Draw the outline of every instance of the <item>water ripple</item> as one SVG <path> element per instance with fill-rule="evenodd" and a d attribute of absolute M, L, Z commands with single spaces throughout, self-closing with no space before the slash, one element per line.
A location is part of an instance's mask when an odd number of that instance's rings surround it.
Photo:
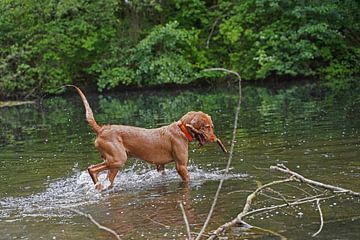
<path fill-rule="evenodd" d="M 25 217 L 43 217 L 47 218 L 64 216 L 68 214 L 62 209 L 77 207 L 85 205 L 93 204 L 106 197 L 113 192 L 126 191 L 137 191 L 181 181 L 175 169 L 167 169 L 165 174 L 161 175 L 157 171 L 145 166 L 140 167 L 135 164 L 127 169 L 123 169 L 116 178 L 114 187 L 111 191 L 100 193 L 95 190 L 90 177 L 86 171 L 80 171 L 74 168 L 74 172 L 70 177 L 58 179 L 50 183 L 45 191 L 35 194 L 23 197 L 9 197 L 0 199 L 0 221 L 3 220 L 7 222 L 20 220 Z M 189 170 L 191 178 L 190 186 L 197 186 L 206 181 L 212 180 L 231 179 L 238 179 L 247 177 L 247 174 L 232 173 L 226 174 L 222 171 L 216 171 L 204 170 L 194 166 L 189 166 Z M 105 187 L 109 185 L 105 174 L 102 174 L 98 177 Z"/>

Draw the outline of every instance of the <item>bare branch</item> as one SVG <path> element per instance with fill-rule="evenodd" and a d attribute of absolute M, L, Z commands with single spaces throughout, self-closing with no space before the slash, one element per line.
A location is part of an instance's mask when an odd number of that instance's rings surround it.
<path fill-rule="evenodd" d="M 252 226 L 253 229 L 256 229 L 263 232 L 279 237 L 282 240 L 287 240 L 287 238 L 279 233 L 276 232 L 271 230 L 255 226 Z M 247 223 L 243 221 L 243 223 L 247 224 Z"/>
<path fill-rule="evenodd" d="M 241 217 L 243 217 L 252 215 L 256 213 L 270 211 L 286 207 L 291 206 L 302 205 L 300 204 L 310 203 L 319 200 L 326 200 L 335 197 L 334 195 L 330 196 L 321 198 L 315 197 L 317 198 L 311 197 L 302 199 L 292 202 L 288 204 L 284 204 L 272 206 L 262 208 L 253 210 L 248 212 Z"/>
<path fill-rule="evenodd" d="M 238 88 L 239 92 L 238 91 L 239 97 L 235 115 L 232 137 L 231 145 L 227 165 L 225 171 L 226 175 L 229 171 L 231 163 L 233 157 L 233 153 L 235 144 L 237 127 L 239 115 L 241 107 L 242 97 L 241 78 L 240 74 L 234 71 L 223 68 L 209 68 L 211 69 L 206 69 L 203 71 L 222 71 L 236 75 L 238 79 L 238 84 L 239 84 Z M 219 184 L 211 207 L 207 217 L 202 228 L 201 229 L 195 240 L 199 240 L 203 234 L 210 220 L 216 205 L 218 198 L 220 192 L 224 181 L 225 180 L 221 179 Z"/>
<path fill-rule="evenodd" d="M 326 189 L 330 190 L 335 193 L 345 193 L 351 195 L 360 197 L 360 192 L 355 192 L 351 190 L 335 186 L 328 184 L 326 184 L 316 181 L 306 178 L 303 176 L 289 169 L 282 164 L 277 164 L 277 166 L 270 166 L 270 169 L 279 171 L 293 176 L 299 180 L 299 181 L 310 184 L 311 185 L 320 187 Z"/>
<path fill-rule="evenodd" d="M 212 25 L 211 30 L 207 39 L 206 44 L 206 48 L 210 48 L 209 47 L 210 40 L 214 32 L 215 28 L 218 23 L 218 22 L 220 19 L 221 18 L 217 18 Z"/>
<path fill-rule="evenodd" d="M 121 240 L 120 236 L 113 230 L 98 223 L 90 214 L 84 213 L 79 210 L 72 208 L 64 208 L 62 209 L 69 210 L 78 214 L 82 216 L 86 217 L 100 229 L 108 232 L 112 234 L 116 239 Z"/>
<path fill-rule="evenodd" d="M 241 221 L 242 216 L 246 216 L 246 215 L 250 209 L 252 203 L 258 193 L 264 189 L 270 187 L 270 186 L 282 183 L 293 181 L 294 179 L 290 177 L 291 178 L 289 178 L 282 180 L 274 181 L 266 184 L 259 187 L 252 193 L 248 196 L 245 204 L 243 210 L 238 216 L 238 218 L 240 214 L 240 218 L 239 218 Z M 286 205 L 291 205 L 288 203 L 286 203 Z"/>
<path fill-rule="evenodd" d="M 182 212 L 183 218 L 185 223 L 188 236 L 188 240 L 191 240 L 192 239 L 191 234 L 191 232 L 187 216 L 186 215 L 183 205 L 181 202 L 179 202 L 180 208 Z"/>
<path fill-rule="evenodd" d="M 140 217 L 145 218 L 149 220 L 154 223 L 164 227 L 164 228 L 169 229 L 170 229 L 170 226 L 157 221 L 152 218 L 152 216 L 146 216 L 138 214 L 136 214 Z"/>
<path fill-rule="evenodd" d="M 310 203 L 316 201 L 326 200 L 334 197 L 336 196 L 328 196 L 330 197 L 316 198 L 305 198 L 294 202 L 278 205 L 261 208 L 257 209 L 247 212 L 246 213 L 242 212 L 235 218 L 231 221 L 224 224 L 214 231 L 213 231 L 211 236 L 207 239 L 215 239 L 217 235 L 221 234 L 223 232 L 227 229 L 243 221 L 242 218 L 262 212 L 271 211 L 282 208 L 290 206 L 303 205 L 301 204 Z"/>
<path fill-rule="evenodd" d="M 285 198 L 285 196 L 281 193 L 278 191 L 276 191 L 271 188 L 267 189 L 273 193 L 278 194 L 276 195 L 280 196 L 280 201 L 281 200 L 282 200 L 286 203 L 289 203 L 289 200 Z M 278 199 L 279 199 L 279 198 L 276 198 L 272 196 L 268 196 L 269 198 Z M 265 195 L 264 193 L 261 194 Z"/>
<path fill-rule="evenodd" d="M 213 239 L 219 234 L 226 230 L 228 228 L 235 225 L 236 224 L 241 222 L 243 217 L 249 214 L 247 214 L 250 209 L 252 203 L 257 194 L 262 190 L 276 184 L 284 183 L 286 182 L 293 181 L 293 178 L 287 178 L 287 179 L 275 181 L 269 183 L 261 186 L 259 187 L 247 197 L 246 202 L 241 213 L 237 214 L 239 215 L 231 221 L 224 224 L 214 231 L 213 231 L 211 235 L 208 239 Z M 285 204 L 285 206 L 290 206 L 287 204 Z"/>
<path fill-rule="evenodd" d="M 322 211 L 320 205 L 320 201 L 318 198 L 316 202 L 320 217 L 320 226 L 318 231 L 311 236 L 314 237 L 318 235 L 322 230 L 324 222 L 323 217 Z"/>
<path fill-rule="evenodd" d="M 325 197 L 321 198 L 318 196 L 323 196 L 323 194 L 315 196 L 311 196 L 292 202 L 287 202 L 284 204 L 266 207 L 257 209 L 250 211 L 251 205 L 253 200 L 259 192 L 260 192 L 264 189 L 276 184 L 283 183 L 291 181 L 296 181 L 303 182 L 312 186 L 322 187 L 322 188 L 330 190 L 335 193 L 344 193 L 356 196 L 360 196 L 360 193 L 350 190 L 323 183 L 306 178 L 296 172 L 292 171 L 282 164 L 278 164 L 277 166 L 271 166 L 270 169 L 276 170 L 290 175 L 289 179 L 274 181 L 259 187 L 252 193 L 247 197 L 246 202 L 244 206 L 242 211 L 231 221 L 224 224 L 214 231 L 213 230 L 212 235 L 208 239 L 214 239 L 219 234 L 223 232 L 230 227 L 242 222 L 244 217 L 260 213 L 290 206 L 293 206 L 312 202 L 316 201 L 320 216 L 320 229 L 312 236 L 315 236 L 320 233 L 323 227 L 323 217 L 322 212 L 320 206 L 320 201 L 335 197 L 335 195 L 329 197 Z"/>

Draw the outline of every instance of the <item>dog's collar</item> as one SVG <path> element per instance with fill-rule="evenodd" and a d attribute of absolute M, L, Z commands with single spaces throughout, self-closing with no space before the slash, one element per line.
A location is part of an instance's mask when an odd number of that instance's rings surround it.
<path fill-rule="evenodd" d="M 185 135 L 186 137 L 189 141 L 190 143 L 193 139 L 193 138 L 191 134 L 189 132 L 184 124 L 180 121 L 179 120 L 177 124 L 181 130 Z"/>

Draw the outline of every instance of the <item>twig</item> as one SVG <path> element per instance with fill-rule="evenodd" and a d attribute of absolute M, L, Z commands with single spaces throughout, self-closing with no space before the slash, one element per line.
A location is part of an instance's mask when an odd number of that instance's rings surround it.
<path fill-rule="evenodd" d="M 282 200 L 286 203 L 289 203 L 289 200 L 285 198 L 285 196 L 279 192 L 274 190 L 275 189 L 269 188 L 268 190 L 278 195 L 279 197 L 280 195 L 280 200 Z M 276 197 L 268 196 L 274 198 Z M 264 194 L 263 192 L 262 194 Z"/>
<path fill-rule="evenodd" d="M 299 180 L 300 181 L 306 183 L 326 189 L 330 190 L 335 193 L 345 193 L 351 195 L 360 197 L 360 192 L 356 192 L 351 190 L 335 186 L 328 184 L 326 184 L 316 181 L 306 178 L 303 176 L 289 169 L 282 164 L 277 164 L 277 166 L 270 166 L 270 169 L 279 171 L 283 173 L 289 174 L 293 176 Z"/>
<path fill-rule="evenodd" d="M 227 223 L 224 224 L 214 231 L 213 231 L 211 235 L 208 239 L 214 239 L 217 235 L 221 233 L 226 229 L 242 221 L 242 217 L 246 215 L 248 212 L 251 206 L 251 204 L 254 199 L 259 192 L 264 189 L 272 185 L 278 184 L 286 182 L 293 181 L 293 179 L 291 178 L 287 178 L 287 179 L 275 181 L 269 183 L 261 186 L 259 187 L 247 197 L 246 202 L 241 213 L 239 213 L 237 217 L 231 221 Z M 288 204 L 285 205 L 288 206 Z"/>
<path fill-rule="evenodd" d="M 242 98 L 241 77 L 237 72 L 223 68 L 209 68 L 211 69 L 206 69 L 203 71 L 222 71 L 236 75 L 238 79 L 238 84 L 239 84 L 238 88 L 239 92 L 238 91 L 239 97 L 235 115 L 233 132 L 232 134 L 232 138 L 230 150 L 227 165 L 225 170 L 225 174 L 226 174 L 230 171 L 229 170 L 233 156 L 233 154 L 235 143 L 235 142 L 238 120 L 241 107 Z M 213 202 L 203 226 L 200 231 L 195 240 L 199 240 L 203 234 L 210 220 L 216 205 L 218 198 L 220 192 L 224 181 L 224 179 L 221 179 L 216 192 Z"/>
<path fill-rule="evenodd" d="M 207 39 L 206 43 L 206 47 L 208 50 L 209 46 L 210 40 L 214 32 L 215 28 L 217 24 L 220 19 L 221 18 L 217 18 L 212 25 L 211 30 Z"/>
<path fill-rule="evenodd" d="M 328 199 L 333 197 L 335 196 L 325 197 L 322 196 L 324 196 L 323 194 L 319 194 L 319 195 L 312 196 L 301 198 L 287 204 L 288 207 L 292 207 L 296 206 L 298 202 L 301 202 L 301 204 L 309 202 L 312 202 L 317 199 Z M 250 215 L 254 216 L 261 214 L 263 214 L 264 212 L 268 212 L 278 209 L 276 208 L 272 209 L 274 208 L 263 207 L 265 208 L 256 209 L 252 211 L 247 215 L 246 216 Z M 286 207 L 285 203 L 280 205 L 274 205 L 276 206 L 280 206 L 280 208 Z"/>
<path fill-rule="evenodd" d="M 219 234 L 223 232 L 227 229 L 233 226 L 242 221 L 242 218 L 262 212 L 271 211 L 282 208 L 290 206 L 294 206 L 312 202 L 317 201 L 326 200 L 335 197 L 334 195 L 332 196 L 321 198 L 307 198 L 301 199 L 297 201 L 286 204 L 277 205 L 261 208 L 246 212 L 242 212 L 235 218 L 231 221 L 224 224 L 214 231 L 213 231 L 211 236 L 207 239 L 215 239 Z"/>
<path fill-rule="evenodd" d="M 310 203 L 319 200 L 326 200 L 335 197 L 335 195 L 330 196 L 321 198 L 306 198 L 295 201 L 288 204 L 284 204 L 272 206 L 257 209 L 250 211 L 243 215 L 243 217 L 252 215 L 256 213 L 270 211 L 286 207 L 291 206 L 295 206 L 307 203 Z"/>
<path fill-rule="evenodd" d="M 314 237 L 318 235 L 322 230 L 324 222 L 323 217 L 322 211 L 320 205 L 320 201 L 318 198 L 316 202 L 320 217 L 320 226 L 318 231 L 311 236 Z"/>
<path fill-rule="evenodd" d="M 170 226 L 157 221 L 151 218 L 151 216 L 145 216 L 146 220 L 147 219 L 154 223 L 164 227 L 167 229 L 170 229 Z M 136 214 L 140 217 L 144 217 L 144 216 L 139 214 Z"/>
<path fill-rule="evenodd" d="M 258 193 L 264 189 L 269 187 L 270 186 L 274 185 L 291 181 L 295 180 L 291 177 L 283 180 L 279 180 L 268 183 L 259 187 L 252 193 L 248 196 L 245 204 L 243 210 L 238 216 L 241 214 L 244 216 L 250 209 L 252 202 L 255 198 Z M 286 203 L 286 205 L 291 205 L 288 203 Z"/>
<path fill-rule="evenodd" d="M 310 184 L 307 184 L 307 187 L 308 185 L 311 189 L 312 187 L 313 192 L 317 194 L 319 192 L 321 192 L 321 190 Z"/>
<path fill-rule="evenodd" d="M 277 166 L 271 166 L 270 169 L 276 170 L 290 175 L 290 178 L 284 180 L 276 181 L 269 183 L 259 187 L 252 193 L 248 196 L 246 202 L 242 211 L 231 221 L 224 224 L 214 231 L 213 230 L 212 235 L 208 239 L 213 239 L 228 228 L 242 221 L 242 217 L 243 218 L 247 216 L 256 214 L 261 212 L 270 211 L 284 207 L 293 206 L 316 201 L 320 216 L 320 221 L 321 221 L 319 230 L 312 236 L 315 236 L 320 233 L 323 227 L 323 217 L 322 212 L 320 206 L 320 201 L 335 197 L 335 195 L 328 197 L 319 198 L 324 194 L 316 196 L 311 196 L 292 202 L 284 204 L 266 207 L 249 211 L 252 201 L 259 192 L 263 189 L 272 185 L 292 180 L 306 183 L 311 185 L 321 187 L 330 190 L 334 193 L 344 193 L 356 196 L 360 196 L 360 192 L 355 192 L 351 190 L 342 188 L 312 180 L 304 177 L 296 172 L 292 171 L 282 164 L 278 164 Z"/>
<path fill-rule="evenodd" d="M 255 226 L 252 226 L 253 229 L 256 229 L 266 233 L 268 233 L 272 235 L 277 236 L 282 240 L 286 240 L 287 238 L 284 236 L 278 233 L 271 230 Z"/>
<path fill-rule="evenodd" d="M 65 210 L 69 210 L 78 214 L 82 216 L 86 217 L 100 229 L 101 229 L 108 232 L 112 234 L 116 239 L 121 240 L 120 236 L 113 230 L 98 223 L 90 214 L 84 213 L 76 209 L 70 208 L 64 208 Z"/>
<path fill-rule="evenodd" d="M 276 197 L 263 193 L 262 191 L 261 194 L 262 195 L 271 199 L 279 201 L 285 201 L 283 200 L 285 199 Z M 244 193 L 246 192 L 251 193 L 254 191 L 248 190 L 235 190 L 237 191 L 228 192 L 227 195 L 228 195 L 236 193 Z"/>
<path fill-rule="evenodd" d="M 188 236 L 188 240 L 191 240 L 192 239 L 191 234 L 191 232 L 187 216 L 186 215 L 183 205 L 181 202 L 179 202 L 180 208 L 182 212 L 183 218 L 185 223 Z"/>
<path fill-rule="evenodd" d="M 307 191 L 300 187 L 293 185 L 287 184 L 287 185 L 297 189 L 298 190 L 304 193 L 308 196 L 314 196 L 311 194 Z"/>
<path fill-rule="evenodd" d="M 229 157 L 225 171 L 225 175 L 226 174 L 230 171 L 229 170 L 233 156 L 234 148 L 235 144 L 237 127 L 238 123 L 239 114 L 241 109 L 242 97 L 242 86 L 241 84 L 242 80 L 240 75 L 238 72 L 230 70 L 223 68 L 210 68 L 208 69 L 203 70 L 206 71 L 222 71 L 236 75 L 238 79 L 238 102 L 235 115 L 233 131 L 232 134 L 232 138 L 230 150 Z"/>

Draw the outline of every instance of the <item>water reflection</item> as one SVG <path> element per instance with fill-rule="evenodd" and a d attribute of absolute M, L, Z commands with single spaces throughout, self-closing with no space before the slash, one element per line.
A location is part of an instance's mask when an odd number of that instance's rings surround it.
<path fill-rule="evenodd" d="M 226 164 L 227 156 L 220 151 L 216 145 L 210 145 L 200 148 L 194 143 L 189 147 L 191 180 L 189 187 L 179 186 L 180 180 L 173 166 L 168 166 L 166 177 L 159 176 L 153 167 L 135 160 L 130 160 L 119 174 L 113 191 L 97 195 L 84 168 L 101 160 L 93 145 L 94 136 L 86 123 L 81 101 L 76 94 L 46 99 L 38 105 L 25 105 L 0 109 L 0 123 L 2 127 L 0 134 L 0 193 L 0 235 L 7 239 L 15 237 L 29 239 L 47 238 L 82 239 L 108 239 L 107 233 L 101 232 L 84 218 L 65 211 L 61 207 L 76 207 L 90 213 L 100 222 L 115 229 L 127 239 L 184 239 L 185 230 L 178 202 L 183 201 L 193 230 L 197 232 L 207 213 L 220 178 L 226 178 L 223 189 L 223 196 L 220 200 L 210 227 L 214 228 L 230 219 L 238 212 L 248 193 L 256 187 L 256 181 L 266 182 L 274 179 L 274 174 L 266 169 L 271 165 L 282 162 L 306 176 L 332 184 L 359 191 L 360 121 L 360 107 L 359 86 L 355 85 L 352 89 L 334 93 L 315 84 L 274 89 L 247 85 L 243 90 L 243 100 L 231 174 L 225 177 L 222 171 Z M 119 123 L 147 127 L 156 127 L 174 122 L 189 110 L 201 110 L 210 114 L 214 121 L 216 133 L 226 146 L 230 146 L 234 113 L 237 97 L 236 89 L 218 88 L 210 90 L 186 90 L 157 92 L 151 91 L 135 91 L 116 94 L 97 95 L 87 94 L 98 123 Z M 317 230 L 318 215 L 312 206 L 299 210 L 280 212 L 271 216 L 264 215 L 256 216 L 253 220 L 258 225 L 279 231 L 290 239 L 305 239 Z M 359 207 L 358 201 L 344 197 L 323 207 L 329 222 L 319 237 L 325 239 L 330 236 L 350 239 L 360 234 L 356 226 Z M 342 224 L 341 231 L 336 226 L 336 222 Z M 298 212 L 304 213 L 303 219 L 299 217 Z M 273 203 L 259 201 L 262 205 Z M 278 190 L 294 191 L 286 188 Z"/>

